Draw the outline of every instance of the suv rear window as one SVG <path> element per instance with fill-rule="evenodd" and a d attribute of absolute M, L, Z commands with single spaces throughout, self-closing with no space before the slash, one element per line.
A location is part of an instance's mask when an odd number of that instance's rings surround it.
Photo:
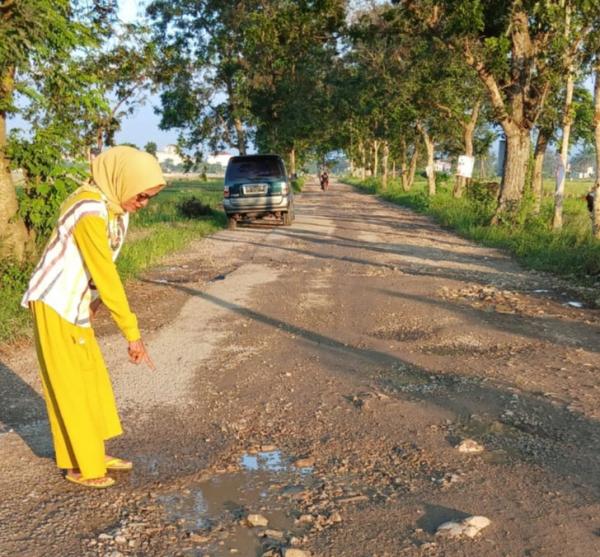
<path fill-rule="evenodd" d="M 283 164 L 280 158 L 276 156 L 250 156 L 248 157 L 233 157 L 229 162 L 226 173 L 226 181 L 234 181 L 246 179 L 267 178 L 285 178 L 285 172 Z"/>

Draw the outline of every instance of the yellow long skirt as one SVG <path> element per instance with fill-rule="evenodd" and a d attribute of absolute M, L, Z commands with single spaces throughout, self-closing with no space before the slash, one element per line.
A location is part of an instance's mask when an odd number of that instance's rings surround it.
<path fill-rule="evenodd" d="M 36 347 L 40 367 L 43 389 L 55 451 L 57 467 L 64 469 L 79 469 L 83 478 L 99 478 L 106 474 L 104 441 L 122 433 L 110 379 L 92 328 L 79 327 L 67 322 L 52 308 L 40 301 L 30 303 L 33 312 Z"/>

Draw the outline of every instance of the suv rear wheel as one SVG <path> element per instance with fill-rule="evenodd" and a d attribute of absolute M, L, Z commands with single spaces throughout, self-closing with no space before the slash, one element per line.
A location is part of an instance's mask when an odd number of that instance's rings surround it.
<path fill-rule="evenodd" d="M 290 204 L 288 211 L 283 213 L 283 225 L 288 226 L 290 226 L 293 222 L 295 217 L 293 208 L 293 204 Z"/>

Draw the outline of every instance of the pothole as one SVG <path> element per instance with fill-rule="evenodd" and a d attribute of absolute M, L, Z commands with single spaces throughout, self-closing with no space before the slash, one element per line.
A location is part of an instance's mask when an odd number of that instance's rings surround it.
<path fill-rule="evenodd" d="M 220 557 L 234 555 L 252 557 L 265 551 L 291 546 L 299 542 L 304 534 L 305 526 L 296 520 L 300 513 L 295 504 L 295 495 L 312 488 L 315 483 L 312 466 L 298 467 L 278 449 L 253 453 L 245 453 L 239 458 L 239 471 L 220 474 L 194 484 L 183 490 L 162 495 L 158 499 L 165 511 L 169 522 L 174 523 L 187 532 L 191 543 L 199 544 L 198 555 L 204 555 L 207 551 L 211 556 Z M 248 523 L 248 515 L 261 515 L 267 523 L 252 527 Z"/>
<path fill-rule="evenodd" d="M 375 337 L 386 340 L 391 340 L 403 342 L 407 342 L 420 340 L 428 338 L 432 336 L 435 331 L 427 329 L 407 326 L 401 326 L 394 328 L 389 328 L 385 327 L 377 330 L 371 335 Z"/>

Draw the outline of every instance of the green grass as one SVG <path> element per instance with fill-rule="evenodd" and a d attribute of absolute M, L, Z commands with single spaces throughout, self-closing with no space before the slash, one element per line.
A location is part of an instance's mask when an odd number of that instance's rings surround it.
<path fill-rule="evenodd" d="M 397 182 L 392 181 L 387 190 L 383 192 L 378 180 L 368 179 L 363 181 L 353 178 L 343 180 L 367 193 L 374 194 L 392 202 L 432 216 L 443 226 L 456 231 L 462 235 L 489 246 L 507 249 L 512 253 L 527 267 L 573 278 L 581 285 L 597 285 L 600 277 L 600 242 L 592 237 L 590 220 L 585 202 L 581 197 L 590 187 L 590 183 L 568 182 L 564 210 L 564 226 L 562 232 L 553 232 L 550 227 L 553 205 L 551 194 L 544 198 L 541 214 L 536 217 L 523 217 L 521 224 L 510 226 L 489 226 L 495 204 L 493 198 L 480 190 L 474 191 L 460 199 L 453 198 L 450 184 L 442 184 L 438 189 L 438 194 L 430 199 L 426 193 L 425 180 L 418 179 L 410 192 L 404 192 Z"/>
<path fill-rule="evenodd" d="M 226 219 L 220 205 L 222 200 L 222 181 L 205 182 L 180 180 L 171 183 L 156 199 L 151 201 L 148 207 L 139 213 L 132 215 L 129 235 L 117 262 L 117 267 L 124 280 L 136 277 L 140 272 L 158 262 L 167 255 L 183 248 L 193 240 L 212 233 L 226 225 Z M 27 334 L 30 328 L 29 313 L 19 306 L 38 253 L 36 257 L 22 265 L 9 261 L 0 261 L 0 343 Z"/>
<path fill-rule="evenodd" d="M 302 176 L 300 176 L 296 178 L 291 180 L 292 188 L 295 193 L 301 193 L 305 184 L 306 180 L 306 177 Z"/>
<path fill-rule="evenodd" d="M 117 266 L 122 277 L 126 279 L 134 277 L 141 271 L 158 262 L 161 258 L 182 248 L 194 239 L 202 237 L 212 233 L 226 225 L 226 218 L 220 207 L 223 193 L 222 181 L 200 182 L 183 180 L 173 182 L 143 211 L 133 215 L 130 229 L 134 240 L 126 242 L 117 262 Z M 182 203 L 193 199 L 211 208 L 212 212 L 195 217 L 182 215 Z"/>

